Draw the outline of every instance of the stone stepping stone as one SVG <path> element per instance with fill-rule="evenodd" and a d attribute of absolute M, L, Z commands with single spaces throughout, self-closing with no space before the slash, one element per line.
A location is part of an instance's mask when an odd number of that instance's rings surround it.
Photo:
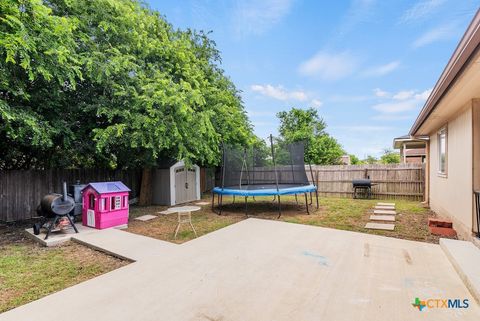
<path fill-rule="evenodd" d="M 367 223 L 365 226 L 365 228 L 369 229 L 382 230 L 386 230 L 393 231 L 395 226 L 394 224 L 384 223 Z"/>
<path fill-rule="evenodd" d="M 200 202 L 195 203 L 195 205 L 199 205 L 202 206 L 206 205 L 210 205 L 210 202 L 204 201 Z"/>
<path fill-rule="evenodd" d="M 374 214 L 377 215 L 395 215 L 397 214 L 396 211 L 392 210 L 374 210 Z"/>
<path fill-rule="evenodd" d="M 370 220 L 375 221 L 387 221 L 394 222 L 395 220 L 395 216 L 393 215 L 371 215 L 370 218 Z"/>
<path fill-rule="evenodd" d="M 155 218 L 157 218 L 157 216 L 155 215 L 141 215 L 143 216 L 136 217 L 135 220 L 143 221 L 147 221 L 151 220 Z"/>
<path fill-rule="evenodd" d="M 380 202 L 376 204 L 379 206 L 393 206 L 394 208 L 395 204 L 396 203 L 386 203 Z"/>
<path fill-rule="evenodd" d="M 378 210 L 395 210 L 395 207 L 391 206 L 377 206 L 379 205 L 375 206 L 375 209 Z"/>

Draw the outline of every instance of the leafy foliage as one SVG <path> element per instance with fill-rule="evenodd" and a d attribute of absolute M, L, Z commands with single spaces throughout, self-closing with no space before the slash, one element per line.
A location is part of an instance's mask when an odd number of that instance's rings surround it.
<path fill-rule="evenodd" d="M 380 162 L 383 164 L 396 164 L 400 163 L 400 154 L 390 149 L 385 149 L 383 154 L 380 159 Z"/>
<path fill-rule="evenodd" d="M 159 157 L 171 157 L 201 164 L 216 164 L 219 160 L 219 145 L 222 140 L 229 143 L 252 143 L 254 137 L 238 91 L 219 66 L 220 55 L 213 41 L 203 32 L 175 30 L 159 13 L 151 10 L 135 0 L 80 0 L 76 1 L 58 0 L 16 0 L 0 4 L 0 123 L 0 138 L 2 150 L 9 147 L 9 153 L 1 159 L 0 168 L 53 167 L 88 167 L 99 166 L 115 168 L 153 165 Z"/>
<path fill-rule="evenodd" d="M 311 108 L 306 110 L 293 108 L 289 111 L 283 111 L 276 114 L 281 121 L 279 132 L 282 140 L 286 142 L 304 141 L 306 144 L 306 153 L 305 157 L 307 162 L 325 165 L 340 163 L 340 157 L 345 153 L 343 149 L 336 139 L 325 132 L 326 124 L 323 119 L 319 116 L 317 110 Z"/>
<path fill-rule="evenodd" d="M 350 156 L 350 161 L 352 165 L 358 165 L 362 164 L 362 161 L 355 155 L 353 154 L 348 155 Z"/>

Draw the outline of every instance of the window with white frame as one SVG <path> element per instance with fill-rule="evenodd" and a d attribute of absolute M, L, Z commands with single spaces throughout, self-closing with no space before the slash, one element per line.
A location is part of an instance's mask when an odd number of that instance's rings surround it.
<path fill-rule="evenodd" d="M 446 128 L 442 128 L 438 133 L 438 155 L 439 159 L 438 168 L 438 173 L 442 175 L 446 175 L 447 171 L 447 132 Z"/>
<path fill-rule="evenodd" d="M 114 209 L 120 209 L 121 207 L 121 200 L 122 200 L 121 196 L 116 196 L 115 198 Z"/>

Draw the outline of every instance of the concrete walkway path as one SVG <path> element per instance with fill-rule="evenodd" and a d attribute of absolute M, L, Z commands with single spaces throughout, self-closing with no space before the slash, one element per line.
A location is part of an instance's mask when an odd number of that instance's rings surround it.
<path fill-rule="evenodd" d="M 209 320 L 336 320 L 400 321 L 407 320 L 480 320 L 480 310 L 467 289 L 439 245 L 269 220 L 249 219 L 172 248 L 160 246 L 152 252 L 138 256 L 136 262 L 0 315 L 0 321 L 34 320 L 39 321 L 68 320 L 73 321 L 100 320 L 104 321 Z M 421 312 L 411 304 L 416 300 L 457 298 L 470 300 L 470 308 L 464 309 L 426 308 Z M 66 303 L 68 307 L 57 313 L 55 307 L 64 307 Z"/>
<path fill-rule="evenodd" d="M 100 233 L 80 234 L 72 236 L 72 240 L 87 246 L 110 254 L 122 258 L 133 261 L 138 261 L 149 258 L 161 256 L 164 257 L 167 255 L 167 251 L 179 247 L 176 244 L 160 240 L 111 228 L 111 229 L 102 230 Z"/>

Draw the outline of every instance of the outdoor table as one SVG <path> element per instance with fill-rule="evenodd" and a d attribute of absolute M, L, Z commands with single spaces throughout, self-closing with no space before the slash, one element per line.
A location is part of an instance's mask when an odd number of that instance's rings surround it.
<path fill-rule="evenodd" d="M 200 210 L 202 208 L 198 206 L 182 206 L 180 207 L 176 207 L 168 209 L 168 211 L 174 213 L 178 213 L 178 220 L 177 225 L 175 230 L 174 239 L 176 239 L 178 231 L 179 231 L 181 224 L 189 224 L 194 232 L 195 236 L 198 237 L 198 236 L 194 227 L 191 220 L 191 212 Z"/>

